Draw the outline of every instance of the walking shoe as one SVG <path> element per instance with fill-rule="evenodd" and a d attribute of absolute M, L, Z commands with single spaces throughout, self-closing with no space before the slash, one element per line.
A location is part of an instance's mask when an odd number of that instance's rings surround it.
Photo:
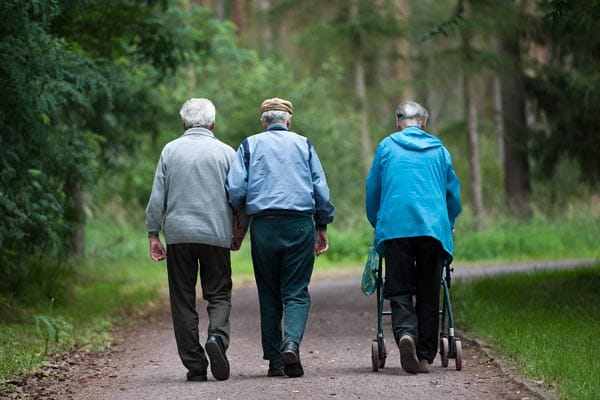
<path fill-rule="evenodd" d="M 271 377 L 277 377 L 284 376 L 285 374 L 284 369 L 284 365 L 283 361 L 279 360 L 270 360 L 269 363 L 268 376 Z"/>
<path fill-rule="evenodd" d="M 416 349 L 415 344 L 413 338 L 408 335 L 405 335 L 400 338 L 399 344 L 400 356 L 401 365 L 404 370 L 409 373 L 415 374 L 419 372 L 419 362 L 416 355 Z"/>
<path fill-rule="evenodd" d="M 198 382 L 203 381 L 207 381 L 207 374 L 206 370 L 198 370 L 194 371 L 188 371 L 187 376 L 187 381 L 193 381 Z"/>
<path fill-rule="evenodd" d="M 423 359 L 419 360 L 419 372 L 422 373 L 429 373 L 431 369 L 431 364 L 426 359 Z"/>
<path fill-rule="evenodd" d="M 213 377 L 217 380 L 225 380 L 229 378 L 230 372 L 230 368 L 228 360 L 225 353 L 225 349 L 221 337 L 216 335 L 209 335 L 209 336 L 205 345 L 206 352 L 210 360 L 210 366 Z"/>
<path fill-rule="evenodd" d="M 284 346 L 282 352 L 282 357 L 284 364 L 284 372 L 286 376 L 293 377 L 301 377 L 304 373 L 302 365 L 300 361 L 298 346 L 295 342 L 287 342 Z"/>

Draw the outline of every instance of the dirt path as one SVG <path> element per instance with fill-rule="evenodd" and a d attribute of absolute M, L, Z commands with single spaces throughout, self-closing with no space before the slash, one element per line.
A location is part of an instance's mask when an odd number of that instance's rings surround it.
<path fill-rule="evenodd" d="M 374 296 L 366 297 L 359 291 L 360 270 L 352 270 L 343 274 L 317 275 L 311 285 L 313 304 L 301 352 L 306 375 L 300 378 L 266 378 L 267 364 L 261 357 L 260 339 L 256 288 L 250 283 L 238 284 L 233 294 L 232 323 L 232 338 L 228 355 L 231 365 L 231 378 L 223 382 L 215 381 L 209 373 L 209 382 L 185 382 L 185 370 L 178 359 L 168 308 L 166 303 L 140 325 L 117 332 L 116 340 L 109 353 L 98 356 L 76 355 L 48 367 L 19 389 L 13 398 L 78 399 L 186 399 L 227 400 L 234 399 L 376 399 L 380 400 L 404 398 L 421 399 L 532 399 L 545 398 L 544 391 L 534 391 L 511 373 L 473 342 L 463 340 L 463 369 L 459 372 L 454 369 L 454 359 L 448 368 L 442 368 L 437 358 L 430 374 L 408 375 L 400 368 L 399 355 L 389 328 L 389 318 L 384 321 L 388 357 L 385 368 L 376 373 L 371 370 L 371 342 L 376 334 L 376 305 Z M 201 333 L 207 325 L 203 302 L 200 307 Z M 471 266 L 462 273 L 466 278 L 475 274 L 477 266 Z"/>

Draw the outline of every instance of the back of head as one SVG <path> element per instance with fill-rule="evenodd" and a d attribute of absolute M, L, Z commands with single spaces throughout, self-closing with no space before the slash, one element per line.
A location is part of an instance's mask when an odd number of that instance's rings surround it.
<path fill-rule="evenodd" d="M 409 120 L 422 121 L 429 118 L 429 113 L 424 107 L 417 103 L 412 101 L 408 101 L 403 103 L 399 105 L 396 111 L 396 115 L 399 121 L 405 120 Z"/>
<path fill-rule="evenodd" d="M 216 110 L 214 105 L 210 100 L 203 98 L 191 98 L 184 103 L 180 110 L 180 115 L 186 129 L 197 127 L 200 127 L 209 129 L 215 121 Z"/>

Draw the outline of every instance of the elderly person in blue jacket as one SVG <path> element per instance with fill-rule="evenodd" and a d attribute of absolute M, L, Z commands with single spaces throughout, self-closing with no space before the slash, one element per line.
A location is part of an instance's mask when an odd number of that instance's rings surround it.
<path fill-rule="evenodd" d="M 234 212 L 246 211 L 250 217 L 251 251 L 260 306 L 263 358 L 270 361 L 267 376 L 281 376 L 298 377 L 304 374 L 299 352 L 309 312 L 310 300 L 308 288 L 315 258 L 328 249 L 326 226 L 333 221 L 334 208 L 330 200 L 326 178 L 315 149 L 307 138 L 289 130 L 293 111 L 292 102 L 278 98 L 264 100 L 261 107 L 261 122 L 266 131 L 248 137 L 241 143 L 227 178 L 227 191 Z"/>
<path fill-rule="evenodd" d="M 439 307 L 439 294 L 444 260 L 453 254 L 452 233 L 456 217 L 461 213 L 460 194 L 460 184 L 455 173 L 450 154 L 439 139 L 425 131 L 429 115 L 424 107 L 414 102 L 405 102 L 396 109 L 396 123 L 398 131 L 385 138 L 379 145 L 366 182 L 366 211 L 368 220 L 375 229 L 375 245 L 379 254 L 386 258 L 384 297 L 390 301 L 394 337 L 399 347 L 402 368 L 409 373 L 428 372 L 437 352 Z"/>

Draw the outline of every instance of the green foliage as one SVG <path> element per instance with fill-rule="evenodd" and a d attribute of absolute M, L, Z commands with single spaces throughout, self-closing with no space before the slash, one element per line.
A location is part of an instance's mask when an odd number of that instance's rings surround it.
<path fill-rule="evenodd" d="M 148 253 L 148 242 L 139 221 L 137 225 L 120 224 L 118 214 L 108 218 L 91 220 L 86 233 L 91 258 L 78 264 L 78 269 L 67 276 L 59 270 L 38 270 L 38 274 L 47 277 L 55 276 L 57 287 L 70 288 L 60 292 L 60 296 L 54 297 L 40 296 L 35 293 L 42 289 L 34 285 L 24 290 L 30 294 L 22 298 L 0 296 L 0 387 L 6 381 L 35 370 L 44 363 L 65 352 L 72 350 L 74 346 L 79 350 L 94 352 L 104 349 L 111 340 L 111 331 L 115 324 L 133 323 L 139 317 L 153 308 L 156 302 L 163 296 L 167 278 L 164 263 L 156 264 L 151 262 Z"/>
<path fill-rule="evenodd" d="M 452 298 L 458 327 L 466 331 L 469 335 L 481 338 L 499 352 L 517 363 L 522 371 L 533 378 L 552 384 L 564 398 L 581 399 L 595 399 L 600 389 L 597 378 L 600 371 L 600 364 L 592 361 L 600 358 L 600 351 L 595 340 L 600 324 L 597 317 L 600 312 L 600 265 L 589 269 L 555 272 L 540 272 L 529 274 L 518 274 L 469 282 L 457 281 L 452 287 Z"/>
<path fill-rule="evenodd" d="M 600 30 L 596 22 L 600 14 L 600 0 L 582 2 L 548 1 L 540 2 L 542 10 L 546 12 L 545 17 L 535 38 L 548 48 L 548 57 L 534 64 L 536 73 L 529 81 L 529 86 L 540 110 L 544 112 L 549 129 L 538 129 L 534 137 L 532 156 L 540 163 L 539 173 L 543 178 L 551 179 L 564 159 L 574 160 L 579 166 L 582 180 L 595 183 L 600 182 L 600 139 L 597 134 L 600 129 L 600 119 L 597 112 L 600 106 Z"/>
<path fill-rule="evenodd" d="M 190 14 L 194 16 L 197 26 L 194 30 L 182 29 L 178 21 L 187 14 L 179 5 L 166 1 L 138 0 L 75 1 L 67 0 L 38 0 L 25 2 L 9 0 L 0 3 L 0 12 L 3 22 L 0 32 L 0 85 L 3 95 L 0 101 L 0 163 L 3 172 L 0 178 L 0 262 L 0 290 L 15 290 L 22 285 L 7 285 L 27 276 L 32 254 L 43 254 L 45 260 L 51 263 L 69 256 L 72 250 L 71 233 L 81 228 L 83 211 L 75 199 L 78 188 L 94 182 L 100 172 L 110 173 L 114 160 L 119 160 L 123 152 L 132 150 L 138 142 L 156 137 L 162 116 L 162 102 L 158 100 L 156 86 L 181 63 L 209 51 L 208 38 L 213 30 L 209 14 L 196 6 Z"/>
<path fill-rule="evenodd" d="M 44 348 L 43 355 L 48 357 L 49 349 L 52 341 L 56 344 L 60 342 L 62 337 L 66 337 L 69 338 L 72 330 L 72 325 L 65 321 L 65 319 L 61 317 L 55 317 L 43 315 L 33 315 L 35 325 L 39 335 L 42 339 L 44 343 Z"/>

